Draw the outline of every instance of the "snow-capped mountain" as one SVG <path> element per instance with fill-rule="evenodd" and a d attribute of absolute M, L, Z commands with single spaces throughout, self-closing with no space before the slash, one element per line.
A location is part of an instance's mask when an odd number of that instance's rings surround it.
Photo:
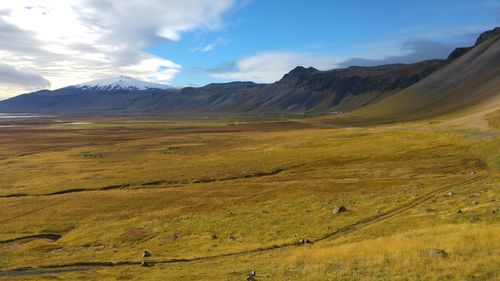
<path fill-rule="evenodd" d="M 132 90 L 136 91 L 152 89 L 168 89 L 173 87 L 165 84 L 155 83 L 143 81 L 127 76 L 120 75 L 122 76 L 109 77 L 103 79 L 99 79 L 73 86 L 71 87 L 77 88 L 81 90 L 96 90 L 105 91 L 112 92 L 110 91 L 128 90 Z"/>

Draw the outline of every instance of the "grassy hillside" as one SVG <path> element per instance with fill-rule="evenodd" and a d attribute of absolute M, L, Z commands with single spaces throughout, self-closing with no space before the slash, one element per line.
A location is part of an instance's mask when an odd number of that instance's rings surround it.
<path fill-rule="evenodd" d="M 0 275 L 3 280 L 243 280 L 250 270 L 257 270 L 257 280 L 496 280 L 500 261 L 498 202 L 500 139 L 496 130 L 481 133 L 466 130 L 430 129 L 425 123 L 359 128 L 332 128 L 327 124 L 305 119 L 295 122 L 252 120 L 190 120 L 104 119 L 94 118 L 89 125 L 71 125 L 51 124 L 4 128 L 0 132 L 1 194 L 0 203 Z M 432 248 L 444 249 L 449 255 L 445 258 L 427 255 Z M 335 206 L 345 206 L 347 211 L 336 215 L 332 211 Z M 142 258 L 144 250 L 152 253 L 152 257 Z M 142 261 L 149 262 L 150 267 L 140 267 Z M 313 243 L 301 243 L 305 238 Z"/>
<path fill-rule="evenodd" d="M 371 123 L 382 122 L 393 122 L 415 120 L 445 115 L 458 111 L 462 111 L 466 113 L 471 113 L 470 108 L 474 108 L 478 112 L 482 111 L 483 106 L 493 103 L 497 105 L 497 101 L 500 94 L 500 28 L 492 37 L 487 39 L 451 63 L 417 83 L 377 103 L 362 108 L 346 115 L 335 118 L 340 121 L 354 119 Z M 491 106 L 487 106 L 490 111 Z"/>

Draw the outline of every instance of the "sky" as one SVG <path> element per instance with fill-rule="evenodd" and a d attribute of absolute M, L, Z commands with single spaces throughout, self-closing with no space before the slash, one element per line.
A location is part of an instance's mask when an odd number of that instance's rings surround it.
<path fill-rule="evenodd" d="M 479 33 L 500 25 L 500 0 L 352 0 L 348 1 L 334 0 L 157 0 L 0 0 L 0 100 L 24 93 L 44 89 L 54 89 L 115 75 L 127 75 L 138 79 L 181 87 L 186 86 L 201 86 L 212 82 L 251 81 L 265 83 L 274 82 L 298 65 L 324 70 L 355 65 L 375 65 L 387 63 L 410 63 L 426 59 L 445 58 L 456 46 L 472 46 Z"/>

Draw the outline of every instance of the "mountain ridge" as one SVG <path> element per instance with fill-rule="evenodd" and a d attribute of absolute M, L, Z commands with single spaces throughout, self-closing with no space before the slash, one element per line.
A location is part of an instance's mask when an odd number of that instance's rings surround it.
<path fill-rule="evenodd" d="M 259 84 L 252 82 L 213 83 L 202 87 L 170 88 L 165 89 L 142 87 L 123 87 L 115 91 L 118 95 L 103 95 L 114 83 L 108 83 L 104 90 L 94 86 L 99 82 L 82 83 L 79 87 L 72 86 L 53 91 L 41 91 L 23 95 L 0 102 L 0 111 L 5 112 L 69 113 L 102 113 L 177 114 L 202 114 L 219 113 L 223 114 L 302 113 L 307 112 L 318 113 L 362 111 L 386 100 L 392 100 L 402 92 L 417 88 L 423 83 L 422 91 L 434 92 L 435 87 L 447 92 L 440 81 L 444 79 L 432 79 L 437 73 L 441 73 L 452 65 L 458 65 L 458 69 L 466 69 L 468 64 L 476 61 L 476 57 L 472 56 L 479 49 L 489 49 L 489 60 L 495 62 L 499 55 L 496 45 L 489 44 L 500 38 L 500 27 L 480 34 L 473 47 L 460 47 L 451 52 L 447 59 L 439 60 L 429 60 L 408 64 L 393 64 L 374 66 L 353 66 L 345 68 L 322 71 L 309 67 L 298 66 L 274 83 L 268 84 Z M 474 64 L 477 73 L 482 71 L 481 65 L 485 65 L 484 69 L 491 69 L 491 63 L 482 60 Z M 461 82 L 466 81 L 468 77 L 463 75 Z M 443 83 L 455 87 L 456 83 Z M 431 86 L 426 81 L 435 81 Z M 453 76 L 461 73 L 455 71 Z"/>

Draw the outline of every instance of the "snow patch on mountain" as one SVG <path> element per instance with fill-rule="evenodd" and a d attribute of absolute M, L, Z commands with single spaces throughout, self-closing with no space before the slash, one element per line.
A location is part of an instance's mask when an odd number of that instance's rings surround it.
<path fill-rule="evenodd" d="M 163 84 L 143 81 L 127 76 L 118 76 L 99 79 L 77 85 L 73 86 L 73 87 L 84 90 L 89 89 L 106 91 L 127 90 L 137 90 L 160 89 L 166 89 L 173 88 L 169 85 Z"/>

